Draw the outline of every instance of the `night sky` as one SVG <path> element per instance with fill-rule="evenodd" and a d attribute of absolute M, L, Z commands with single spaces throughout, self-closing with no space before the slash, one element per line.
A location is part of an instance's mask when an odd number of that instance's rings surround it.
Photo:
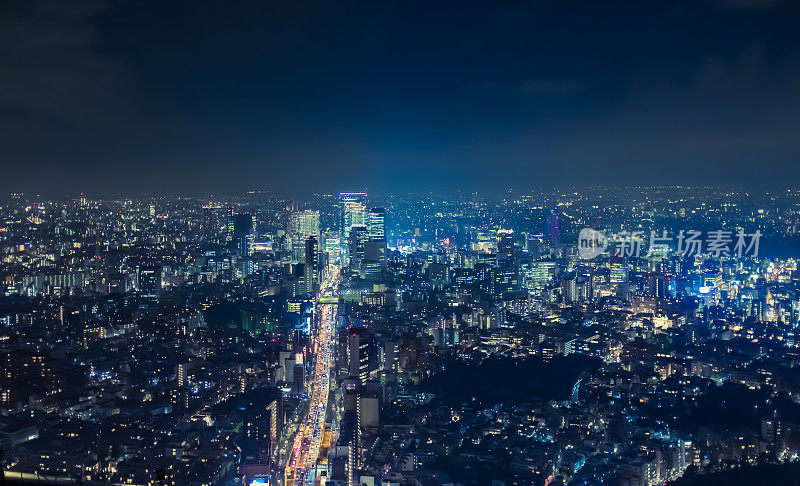
<path fill-rule="evenodd" d="M 800 184 L 800 2 L 759 0 L 588 2 L 285 1 L 160 1 L 6 0 L 0 4 L 0 190 L 55 195 L 227 194 L 253 189 L 295 195 L 340 190 L 403 191 L 464 189 L 494 191 L 573 185 L 696 184 L 769 188 Z"/>

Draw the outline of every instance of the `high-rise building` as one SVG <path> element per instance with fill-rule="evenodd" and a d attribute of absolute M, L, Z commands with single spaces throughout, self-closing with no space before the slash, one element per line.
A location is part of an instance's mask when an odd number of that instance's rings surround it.
<path fill-rule="evenodd" d="M 363 226 L 357 226 L 350 229 L 348 251 L 350 266 L 356 269 L 360 269 L 364 261 L 367 244 L 369 241 L 369 236 L 367 228 Z"/>
<path fill-rule="evenodd" d="M 182 362 L 184 363 L 179 363 L 176 367 L 176 380 L 177 386 L 181 387 L 185 387 L 187 384 L 187 373 L 188 363 Z"/>
<path fill-rule="evenodd" d="M 505 264 L 493 268 L 491 272 L 492 282 L 491 293 L 498 296 L 510 291 L 517 289 L 519 286 L 519 281 L 517 269 L 513 266 Z"/>
<path fill-rule="evenodd" d="M 644 275 L 645 289 L 650 296 L 658 298 L 665 298 L 671 296 L 671 277 L 666 275 L 653 273 L 648 273 Z"/>
<path fill-rule="evenodd" d="M 290 228 L 290 236 L 292 240 L 292 258 L 297 261 L 305 262 L 306 248 L 306 240 L 313 235 L 318 243 L 320 236 L 320 215 L 319 211 L 306 210 L 298 212 L 292 214 Z"/>
<path fill-rule="evenodd" d="M 138 278 L 139 296 L 146 299 L 158 299 L 160 294 L 162 281 L 161 276 L 161 266 L 157 265 L 143 265 L 139 267 Z"/>
<path fill-rule="evenodd" d="M 516 261 L 515 260 L 513 230 L 499 230 L 497 234 L 497 265 L 494 271 L 494 282 L 492 293 L 498 295 L 516 289 L 519 285 L 519 281 Z"/>
<path fill-rule="evenodd" d="M 498 230 L 498 241 L 497 245 L 498 249 L 498 260 L 502 260 L 504 259 L 509 260 L 513 257 L 514 251 L 514 238 L 512 230 Z"/>
<path fill-rule="evenodd" d="M 354 328 L 349 331 L 348 338 L 348 368 L 350 377 L 357 378 L 362 386 L 365 386 L 368 378 L 369 372 L 368 339 L 368 334 L 366 328 Z"/>
<path fill-rule="evenodd" d="M 254 239 L 255 220 L 253 215 L 248 213 L 238 213 L 231 216 L 228 221 L 228 229 L 229 239 L 235 243 L 237 255 L 241 257 L 250 256 L 252 253 L 252 246 Z"/>
<path fill-rule="evenodd" d="M 322 234 L 322 239 L 320 243 L 321 252 L 322 250 L 327 254 L 330 261 L 338 261 L 341 255 L 342 247 L 339 231 L 327 231 Z"/>
<path fill-rule="evenodd" d="M 544 290 L 551 280 L 556 269 L 556 263 L 552 261 L 535 261 L 523 267 L 523 281 L 525 288 L 536 291 L 540 291 Z"/>
<path fill-rule="evenodd" d="M 557 247 L 559 244 L 559 217 L 556 211 L 552 210 L 550 213 L 547 223 L 547 233 L 548 241 L 551 247 Z"/>
<path fill-rule="evenodd" d="M 305 240 L 304 263 L 304 277 L 307 293 L 313 293 L 315 289 L 317 281 L 319 258 L 319 249 L 316 235 L 311 235 Z"/>
<path fill-rule="evenodd" d="M 243 486 L 270 484 L 270 471 L 272 470 L 271 453 L 278 445 L 279 433 L 283 426 L 283 409 L 281 396 L 277 394 L 275 388 L 257 396 L 247 397 L 245 419 L 242 424 L 243 439 L 239 469 Z"/>
<path fill-rule="evenodd" d="M 524 247 L 534 259 L 540 258 L 542 253 L 542 235 L 538 235 L 527 233 L 523 233 Z"/>
<path fill-rule="evenodd" d="M 627 281 L 627 266 L 625 260 L 621 257 L 612 256 L 610 260 L 610 283 L 614 285 L 623 283 Z"/>
<path fill-rule="evenodd" d="M 364 244 L 364 253 L 361 261 L 356 262 L 356 266 L 360 271 L 362 277 L 369 279 L 377 279 L 380 275 L 383 268 L 386 262 L 386 249 L 387 245 L 385 228 L 386 218 L 386 209 L 382 207 L 374 207 L 367 211 L 366 216 L 366 241 Z"/>
<path fill-rule="evenodd" d="M 353 227 L 366 227 L 366 205 L 367 197 L 366 193 L 340 193 L 340 208 L 341 218 L 340 225 L 341 229 L 340 240 L 342 247 L 342 259 L 344 264 L 348 264 L 350 259 L 350 232 Z"/>
<path fill-rule="evenodd" d="M 367 213 L 367 225 L 370 241 L 385 241 L 386 237 L 385 230 L 385 223 L 386 209 L 382 207 L 372 207 Z"/>
<path fill-rule="evenodd" d="M 578 294 L 577 289 L 577 277 L 573 275 L 562 280 L 562 295 L 564 303 L 572 303 L 577 301 Z"/>
<path fill-rule="evenodd" d="M 319 262 L 319 246 L 318 242 L 317 237 L 312 235 L 307 238 L 305 242 L 305 254 L 304 258 L 306 266 L 313 268 L 315 271 L 318 270 Z"/>
<path fill-rule="evenodd" d="M 218 205 L 209 204 L 202 207 L 202 214 L 203 218 L 202 223 L 202 229 L 203 237 L 208 238 L 212 238 L 216 236 L 219 229 L 218 215 L 222 208 L 222 207 Z"/>

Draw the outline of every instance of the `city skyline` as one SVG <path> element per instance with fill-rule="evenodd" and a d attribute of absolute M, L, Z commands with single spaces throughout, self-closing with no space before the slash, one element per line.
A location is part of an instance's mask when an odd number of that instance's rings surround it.
<path fill-rule="evenodd" d="M 701 486 L 732 473 L 730 484 L 792 484 L 800 466 L 800 340 L 800 189 L 770 194 L 691 187 L 642 187 L 488 195 L 382 195 L 348 192 L 288 200 L 261 192 L 226 198 L 179 197 L 32 199 L 22 193 L 0 198 L 0 463 L 9 483 L 52 484 L 73 481 L 109 485 L 334 486 L 427 484 L 435 486 L 538 485 Z"/>
<path fill-rule="evenodd" d="M 800 485 L 800 28 L 800 0 L 720 0 L 304 1 L 8 0 L 0 3 L 0 485 L 7 486 L 631 486 Z"/>

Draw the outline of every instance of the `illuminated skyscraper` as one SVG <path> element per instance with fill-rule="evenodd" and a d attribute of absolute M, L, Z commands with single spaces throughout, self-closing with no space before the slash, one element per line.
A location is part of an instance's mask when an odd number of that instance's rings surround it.
<path fill-rule="evenodd" d="M 338 261 L 341 254 L 342 246 L 339 231 L 327 231 L 322 234 L 322 238 L 320 242 L 320 250 L 326 252 L 330 261 Z"/>
<path fill-rule="evenodd" d="M 551 261 L 534 261 L 524 267 L 523 272 L 523 277 L 524 285 L 527 289 L 541 292 L 550 282 L 557 266 L 555 262 Z"/>
<path fill-rule="evenodd" d="M 349 249 L 350 245 L 350 232 L 353 227 L 366 227 L 366 193 L 340 193 L 341 229 L 342 260 L 344 264 L 348 264 L 350 257 Z"/>
<path fill-rule="evenodd" d="M 577 285 L 577 276 L 572 275 L 562 281 L 562 294 L 563 302 L 568 304 L 573 303 L 577 301 L 577 296 L 578 292 Z"/>
<path fill-rule="evenodd" d="M 252 254 L 252 244 L 254 240 L 254 228 L 255 224 L 254 215 L 247 213 L 238 213 L 231 216 L 228 222 L 228 227 L 229 239 L 235 243 L 238 256 L 245 257 Z"/>
<path fill-rule="evenodd" d="M 143 265 L 139 267 L 138 280 L 139 295 L 143 298 L 155 300 L 158 299 L 161 289 L 161 266 L 155 265 Z"/>
<path fill-rule="evenodd" d="M 317 237 L 312 235 L 305 240 L 304 257 L 304 277 L 307 293 L 313 293 L 315 289 L 317 281 L 318 261 L 319 251 Z"/>
<path fill-rule="evenodd" d="M 366 241 L 363 244 L 363 255 L 360 260 L 356 262 L 356 268 L 358 268 L 362 277 L 366 278 L 375 279 L 379 277 L 382 269 L 386 262 L 386 249 L 387 245 L 385 228 L 386 218 L 386 209 L 382 207 L 375 207 L 368 210 L 366 214 L 366 232 L 364 236 Z M 357 248 L 361 250 L 361 242 L 356 240 Z"/>
<path fill-rule="evenodd" d="M 512 230 L 498 230 L 498 260 L 509 260 L 513 257 L 514 251 L 514 238 Z"/>
<path fill-rule="evenodd" d="M 188 363 L 183 363 L 179 363 L 176 367 L 176 384 L 181 387 L 187 386 L 187 373 Z"/>
<path fill-rule="evenodd" d="M 367 329 L 361 328 L 354 328 L 350 330 L 348 337 L 348 365 L 350 377 L 357 378 L 362 386 L 366 385 L 369 374 L 368 337 Z"/>
<path fill-rule="evenodd" d="M 305 262 L 306 246 L 306 240 L 313 235 L 318 242 L 320 237 L 320 215 L 319 211 L 306 210 L 292 214 L 291 220 L 290 235 L 292 239 L 292 258 L 297 261 Z"/>
<path fill-rule="evenodd" d="M 559 217 L 555 210 L 550 212 L 547 223 L 547 235 L 549 243 L 551 247 L 557 247 L 559 244 Z"/>
<path fill-rule="evenodd" d="M 627 272 L 626 263 L 623 258 L 614 256 L 610 258 L 610 283 L 613 285 L 621 284 L 627 281 Z"/>
<path fill-rule="evenodd" d="M 219 229 L 218 213 L 223 209 L 218 205 L 209 204 L 202 207 L 202 216 L 203 214 L 202 227 L 203 237 L 208 238 L 212 238 L 216 236 Z"/>
<path fill-rule="evenodd" d="M 367 213 L 367 225 L 370 241 L 380 241 L 386 239 L 385 230 L 385 223 L 386 209 L 382 207 L 373 207 Z"/>
<path fill-rule="evenodd" d="M 369 237 L 367 228 L 363 226 L 356 226 L 350 229 L 350 239 L 348 247 L 349 264 L 355 268 L 360 269 L 365 257 L 366 248 L 369 241 Z"/>

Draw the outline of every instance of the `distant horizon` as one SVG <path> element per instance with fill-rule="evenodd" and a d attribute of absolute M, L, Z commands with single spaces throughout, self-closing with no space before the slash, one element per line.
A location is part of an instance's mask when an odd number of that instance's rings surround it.
<path fill-rule="evenodd" d="M 448 191 L 429 189 L 388 191 L 352 190 L 330 191 L 307 193 L 287 193 L 267 189 L 223 192 L 218 193 L 210 192 L 183 193 L 177 192 L 144 192 L 140 193 L 104 192 L 65 192 L 58 194 L 46 194 L 33 191 L 16 191 L 6 192 L 3 197 L 7 199 L 16 194 L 56 201 L 78 199 L 82 196 L 92 200 L 136 199 L 157 198 L 192 198 L 213 200 L 213 198 L 235 198 L 259 195 L 269 196 L 287 200 L 297 199 L 303 201 L 317 197 L 330 197 L 348 193 L 365 193 L 369 196 L 381 197 L 390 196 L 437 196 L 446 197 L 475 195 L 489 197 L 502 197 L 510 193 L 518 195 L 543 194 L 552 195 L 563 193 L 568 196 L 577 191 L 588 195 L 593 191 L 618 191 L 622 192 L 656 190 L 694 190 L 717 191 L 725 193 L 755 195 L 763 194 L 782 195 L 796 193 L 800 196 L 800 186 L 752 188 L 707 184 L 690 185 L 686 184 L 674 185 L 605 185 L 583 186 L 567 185 L 556 187 L 528 188 L 509 188 L 505 190 L 463 190 L 455 189 Z"/>

